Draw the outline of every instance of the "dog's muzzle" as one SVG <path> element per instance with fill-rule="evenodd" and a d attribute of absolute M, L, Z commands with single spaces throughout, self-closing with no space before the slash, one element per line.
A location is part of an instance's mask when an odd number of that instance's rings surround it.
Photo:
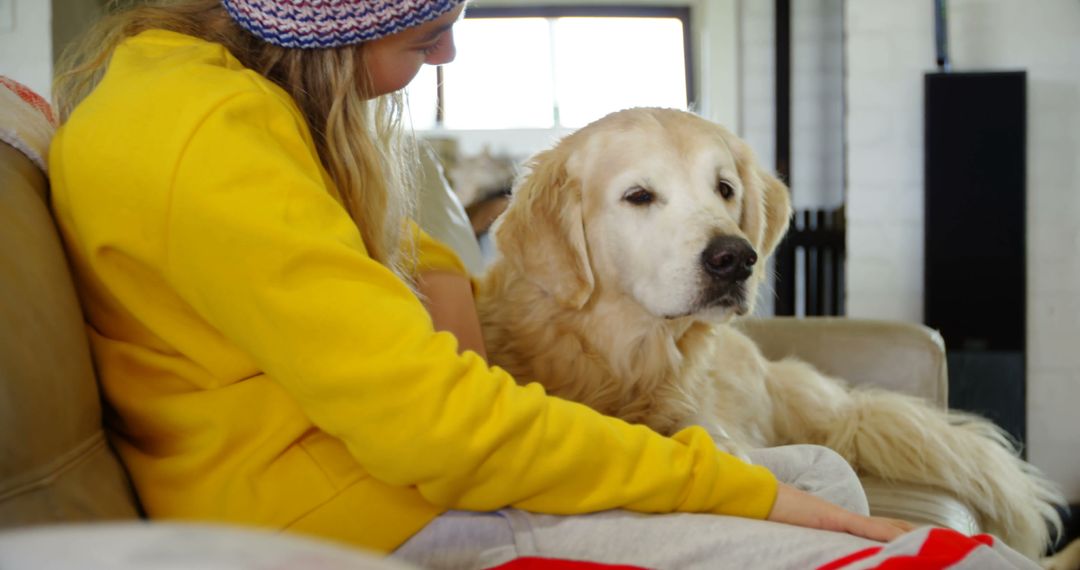
<path fill-rule="evenodd" d="M 758 262 L 758 257 L 752 246 L 744 239 L 732 236 L 718 236 L 711 239 L 701 255 L 701 262 L 704 272 L 707 277 L 703 300 L 704 306 L 721 306 L 734 308 L 739 312 L 745 311 L 747 297 L 744 285 L 747 279 L 752 275 L 754 265 Z"/>

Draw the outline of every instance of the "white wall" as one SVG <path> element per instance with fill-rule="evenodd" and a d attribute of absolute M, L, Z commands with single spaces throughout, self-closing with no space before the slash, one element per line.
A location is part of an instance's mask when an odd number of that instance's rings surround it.
<path fill-rule="evenodd" d="M 932 3 L 879 0 L 850 0 L 847 5 L 846 22 L 848 68 L 847 87 L 848 186 L 847 191 L 848 250 L 847 305 L 849 315 L 922 322 L 923 247 L 922 90 L 923 73 L 934 67 Z"/>
<path fill-rule="evenodd" d="M 55 59 L 64 46 L 85 30 L 87 26 L 102 14 L 104 0 L 0 0 L 0 74 L 14 79 L 28 86 L 47 99 L 51 99 L 51 83 Z"/>
<path fill-rule="evenodd" d="M 843 204 L 843 35 L 842 0 L 800 0 L 792 3 L 791 56 L 792 126 L 790 182 L 793 186 L 793 204 L 795 208 L 834 208 Z M 757 0 L 741 0 L 739 4 L 739 133 L 755 150 L 760 159 L 770 166 L 775 165 L 775 36 L 774 3 Z"/>
<path fill-rule="evenodd" d="M 1080 501 L 1080 423 L 1075 410 L 1080 398 L 1080 167 L 1080 3 L 1075 0 L 954 0 L 949 4 L 951 56 L 956 69 L 1026 69 L 1028 73 L 1028 291 L 1027 430 L 1029 459 L 1063 486 L 1071 502 Z M 846 26 L 849 73 L 847 81 L 848 115 L 848 306 L 851 316 L 888 318 L 919 322 L 922 317 L 923 249 L 922 74 L 934 67 L 932 3 L 888 0 L 848 0 Z"/>
<path fill-rule="evenodd" d="M 793 205 L 799 209 L 840 207 L 844 202 L 843 109 L 843 0 L 798 0 L 792 3 L 792 52 L 791 56 L 792 78 L 792 150 L 791 179 L 794 186 Z"/>
<path fill-rule="evenodd" d="M 53 69 L 52 60 L 51 3 L 44 0 L 0 0 L 0 33 L 0 75 L 6 76 L 26 85 L 44 97 L 50 98 L 51 78 Z"/>
<path fill-rule="evenodd" d="M 738 133 L 754 150 L 760 160 L 771 168 L 775 166 L 776 149 L 775 142 L 775 55 L 774 3 L 757 0 L 740 0 L 739 7 L 739 110 L 740 116 Z"/>

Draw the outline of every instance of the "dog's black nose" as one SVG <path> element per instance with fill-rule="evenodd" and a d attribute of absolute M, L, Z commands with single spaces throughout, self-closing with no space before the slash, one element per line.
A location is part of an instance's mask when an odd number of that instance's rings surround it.
<path fill-rule="evenodd" d="M 730 281 L 744 281 L 751 275 L 754 265 L 757 261 L 757 255 L 750 244 L 744 239 L 730 236 L 719 236 L 712 238 L 702 254 L 702 263 L 706 271 L 715 278 Z"/>

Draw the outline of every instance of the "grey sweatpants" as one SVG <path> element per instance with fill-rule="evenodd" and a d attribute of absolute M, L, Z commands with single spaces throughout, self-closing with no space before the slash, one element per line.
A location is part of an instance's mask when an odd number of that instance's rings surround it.
<path fill-rule="evenodd" d="M 642 566 L 659 569 L 784 568 L 809 568 L 877 543 L 854 536 L 737 517 L 697 514 L 648 515 L 619 510 L 584 515 L 564 516 L 535 514 L 513 509 L 485 513 L 450 511 L 438 517 L 394 552 L 392 557 L 431 569 L 459 569 L 488 568 L 519 557 L 534 556 Z M 865 494 L 851 466 L 834 452 L 821 446 L 796 445 L 750 451 L 750 460 L 769 469 L 780 480 L 863 515 L 869 513 Z"/>

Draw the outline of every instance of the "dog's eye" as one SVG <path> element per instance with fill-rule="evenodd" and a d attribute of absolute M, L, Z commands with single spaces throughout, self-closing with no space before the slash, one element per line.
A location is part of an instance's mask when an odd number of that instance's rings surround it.
<path fill-rule="evenodd" d="M 640 187 L 635 187 L 630 190 L 624 195 L 623 199 L 633 205 L 639 206 L 651 204 L 655 200 L 655 196 L 652 192 Z"/>
<path fill-rule="evenodd" d="M 735 191 L 733 186 L 729 183 L 725 181 L 721 180 L 717 182 L 717 190 L 721 197 L 726 200 L 730 200 L 734 197 Z"/>

